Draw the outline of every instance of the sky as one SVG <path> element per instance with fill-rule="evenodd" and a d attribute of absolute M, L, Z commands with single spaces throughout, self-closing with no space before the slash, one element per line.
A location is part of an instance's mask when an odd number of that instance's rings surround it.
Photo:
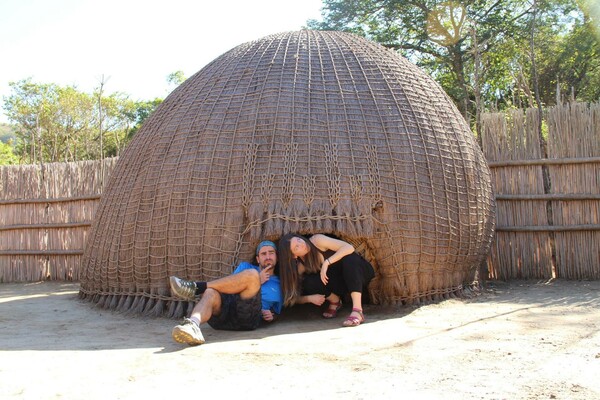
<path fill-rule="evenodd" d="M 63 86 L 74 85 L 81 91 L 90 93 L 104 81 L 104 91 L 108 94 L 116 92 L 126 93 L 134 100 L 148 100 L 165 97 L 174 88 L 167 83 L 167 75 L 181 70 L 186 77 L 190 77 L 220 55 L 243 43 L 276 33 L 301 29 L 309 19 L 321 20 L 322 0 L 69 0 L 0 0 L 0 122 L 7 122 L 2 105 L 2 98 L 11 94 L 9 83 L 29 78 L 36 83 L 53 83 Z"/>

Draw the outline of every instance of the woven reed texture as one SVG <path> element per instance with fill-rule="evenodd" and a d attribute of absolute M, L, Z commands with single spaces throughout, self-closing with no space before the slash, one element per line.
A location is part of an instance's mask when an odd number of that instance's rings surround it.
<path fill-rule="evenodd" d="M 0 167 L 0 282 L 27 282 L 43 280 L 78 280 L 85 241 L 103 189 L 104 176 L 108 175 L 116 163 L 116 159 L 107 159 L 103 161 L 90 161 L 34 165 L 4 166 Z"/>
<path fill-rule="evenodd" d="M 555 233 L 556 276 L 560 278 L 577 279 L 600 279 L 600 207 L 600 199 L 592 200 L 551 202 L 554 225 L 597 225 L 595 230 Z M 550 109 L 548 114 L 549 158 L 577 158 L 600 157 L 600 103 L 591 104 L 571 103 L 564 106 L 557 106 Z M 548 167 L 553 193 L 571 193 L 600 195 L 600 161 L 599 162 L 569 165 L 552 165 Z"/>
<path fill-rule="evenodd" d="M 488 265 L 491 279 L 549 279 L 553 278 L 576 279 L 600 279 L 600 140 L 600 104 L 570 103 L 549 108 L 543 115 L 548 131 L 547 141 L 548 159 L 543 158 L 539 136 L 538 109 L 516 110 L 505 113 L 482 114 L 484 152 L 491 167 L 493 181 L 497 198 L 497 228 Z M 547 168 L 550 191 L 544 188 L 543 168 Z"/>
<path fill-rule="evenodd" d="M 80 295 L 103 306 L 152 314 L 181 315 L 185 310 L 170 296 L 166 281 L 170 274 L 204 281 L 228 274 L 239 261 L 252 258 L 254 246 L 263 238 L 275 239 L 288 232 L 333 234 L 356 245 L 377 269 L 369 292 L 375 303 L 409 303 L 461 294 L 472 282 L 476 268 L 487 256 L 493 233 L 495 209 L 489 169 L 469 127 L 442 89 L 418 68 L 395 53 L 355 35 L 340 32 L 298 31 L 273 35 L 241 45 L 220 56 L 177 88 L 147 121 L 122 155 L 102 198 L 85 251 Z"/>
<path fill-rule="evenodd" d="M 511 110 L 506 113 L 487 113 L 482 115 L 482 129 L 483 147 L 488 161 L 511 160 L 526 160 L 542 158 L 538 130 L 538 109 Z M 496 232 L 489 270 L 491 277 L 497 279 L 523 278 L 532 279 L 541 279 L 551 275 L 552 267 L 552 256 L 549 232 Z M 502 169 L 492 169 L 492 179 L 496 193 L 509 194 L 544 194 L 544 189 L 541 165 L 529 166 L 525 165 Z M 548 225 L 545 201 L 528 201 L 518 202 L 497 200 L 497 226 L 503 227 L 511 226 Z"/>

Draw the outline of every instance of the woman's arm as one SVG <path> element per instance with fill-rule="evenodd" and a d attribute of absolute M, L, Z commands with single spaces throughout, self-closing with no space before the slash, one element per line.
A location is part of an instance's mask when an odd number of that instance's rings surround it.
<path fill-rule="evenodd" d="M 332 238 L 322 234 L 315 234 L 310 239 L 315 246 L 322 251 L 330 250 L 336 252 L 322 262 L 320 273 L 322 282 L 326 285 L 328 281 L 327 271 L 330 265 L 340 260 L 344 257 L 354 252 L 355 248 L 351 244 L 341 240 Z"/>
<path fill-rule="evenodd" d="M 347 255 L 351 254 L 356 250 L 350 243 L 321 234 L 314 234 L 310 239 L 313 244 L 319 249 L 323 251 L 330 250 L 336 252 L 325 261 L 329 260 L 329 264 L 332 264 L 338 261 Z"/>

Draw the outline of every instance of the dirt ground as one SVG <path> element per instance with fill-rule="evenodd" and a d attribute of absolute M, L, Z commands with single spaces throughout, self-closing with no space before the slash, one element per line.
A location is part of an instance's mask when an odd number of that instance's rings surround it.
<path fill-rule="evenodd" d="M 216 331 L 207 326 L 202 329 L 208 343 L 197 347 L 185 347 L 173 342 L 170 336 L 171 329 L 178 321 L 162 318 L 147 318 L 108 311 L 77 299 L 78 284 L 69 283 L 0 284 L 0 399 L 167 399 L 212 397 L 255 399 L 274 396 L 287 399 L 343 398 L 348 399 L 600 399 L 600 282 L 522 282 L 490 283 L 480 295 L 470 299 L 455 299 L 418 307 L 366 306 L 366 324 L 353 328 L 341 328 L 342 316 L 334 320 L 323 320 L 315 307 L 303 306 L 290 310 L 274 323 L 252 332 Z M 344 307 L 342 317 L 350 311 Z"/>

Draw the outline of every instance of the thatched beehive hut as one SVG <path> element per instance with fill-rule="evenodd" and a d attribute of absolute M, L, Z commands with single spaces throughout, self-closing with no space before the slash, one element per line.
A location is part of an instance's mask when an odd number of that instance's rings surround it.
<path fill-rule="evenodd" d="M 254 246 L 263 238 L 276 239 L 285 232 L 329 233 L 351 242 L 375 264 L 377 275 L 370 289 L 375 302 L 394 303 L 436 298 L 460 292 L 473 278 L 475 269 L 486 256 L 492 239 L 495 207 L 488 167 L 469 127 L 441 88 L 418 68 L 395 53 L 355 35 L 338 32 L 300 31 L 277 34 L 241 45 L 220 56 L 177 88 L 144 124 L 119 161 L 105 191 L 86 246 L 81 277 L 81 296 L 106 307 L 174 316 L 186 311 L 170 295 L 166 278 L 172 274 L 204 281 L 229 274 L 236 262 L 252 258 Z"/>

